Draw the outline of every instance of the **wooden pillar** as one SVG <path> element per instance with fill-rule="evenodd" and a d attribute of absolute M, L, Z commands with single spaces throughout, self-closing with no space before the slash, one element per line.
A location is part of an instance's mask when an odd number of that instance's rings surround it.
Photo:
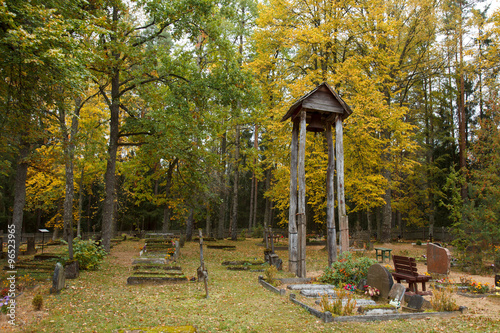
<path fill-rule="evenodd" d="M 299 122 L 294 120 L 293 125 L 291 147 L 290 181 L 290 195 L 289 218 L 288 232 L 289 232 L 288 238 L 289 244 L 289 271 L 297 275 L 298 259 L 298 245 L 297 222 L 297 166 L 298 144 Z"/>
<path fill-rule="evenodd" d="M 340 252 L 348 252 L 349 248 L 349 240 L 348 219 L 346 213 L 345 203 L 344 186 L 344 160 L 343 139 L 342 116 L 337 116 L 335 128 L 336 128 L 336 158 L 337 180 L 337 193 L 340 235 Z"/>
<path fill-rule="evenodd" d="M 327 209 L 326 213 L 327 229 L 327 239 L 328 261 L 328 265 L 331 266 L 337 259 L 337 250 L 336 235 L 334 205 L 334 181 L 335 165 L 334 150 L 331 125 L 329 121 L 326 125 L 326 130 L 325 135 L 327 140 L 328 150 L 328 164 L 326 181 L 327 197 Z"/>
<path fill-rule="evenodd" d="M 300 114 L 300 132 L 299 139 L 298 162 L 298 210 L 297 214 L 298 240 L 299 240 L 298 245 L 299 252 L 298 261 L 298 268 L 297 277 L 306 277 L 306 265 L 305 261 L 306 253 L 306 215 L 305 211 L 306 207 L 306 200 L 305 163 L 306 132 L 306 113 L 303 109 Z"/>

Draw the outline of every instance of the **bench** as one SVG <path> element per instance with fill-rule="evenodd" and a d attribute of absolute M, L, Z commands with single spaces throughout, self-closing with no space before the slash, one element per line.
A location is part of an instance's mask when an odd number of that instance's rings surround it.
<path fill-rule="evenodd" d="M 406 281 L 409 285 L 409 292 L 421 295 L 429 295 L 433 294 L 429 291 L 426 291 L 426 282 L 430 280 L 430 276 L 418 274 L 417 269 L 417 265 L 415 259 L 416 258 L 394 255 L 393 256 L 393 260 L 395 271 L 392 275 L 397 282 L 397 283 L 401 283 L 402 280 Z M 418 291 L 418 283 L 422 283 L 422 291 Z"/>
<path fill-rule="evenodd" d="M 382 260 L 382 262 L 385 262 L 385 258 L 387 258 L 390 262 L 391 257 L 391 253 L 392 249 L 377 247 L 375 248 L 374 248 L 376 252 L 376 260 L 378 260 L 379 256 Z M 379 252 L 380 250 L 380 254 Z"/>

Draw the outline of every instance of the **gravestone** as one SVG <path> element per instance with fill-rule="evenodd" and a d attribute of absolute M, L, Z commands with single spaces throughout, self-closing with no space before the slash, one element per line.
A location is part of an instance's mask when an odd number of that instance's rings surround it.
<path fill-rule="evenodd" d="M 390 291 L 394 283 L 391 273 L 381 264 L 374 264 L 368 269 L 367 280 L 367 285 L 376 288 L 380 291 L 380 298 L 387 299 Z"/>
<path fill-rule="evenodd" d="M 27 240 L 27 249 L 26 253 L 27 255 L 31 255 L 36 253 L 35 242 L 35 237 L 28 237 Z"/>
<path fill-rule="evenodd" d="M 500 275 L 496 274 L 498 275 L 495 275 L 495 285 L 496 295 L 500 295 Z"/>
<path fill-rule="evenodd" d="M 388 297 L 390 300 L 391 304 L 395 305 L 398 309 L 400 307 L 403 300 L 406 289 L 403 285 L 399 283 L 395 283 L 391 289 L 389 293 Z"/>
<path fill-rule="evenodd" d="M 416 295 L 411 296 L 408 301 L 408 308 L 416 310 L 420 310 L 422 307 L 424 303 L 424 297 L 416 294 Z"/>
<path fill-rule="evenodd" d="M 443 274 L 448 275 L 450 271 L 451 263 L 451 252 L 447 249 L 432 243 L 427 243 L 427 272 L 432 273 Z"/>
<path fill-rule="evenodd" d="M 356 288 L 358 289 L 356 290 L 360 290 L 362 291 L 364 290 L 364 286 L 367 285 L 367 280 L 365 279 L 361 279 Z"/>
<path fill-rule="evenodd" d="M 79 274 L 79 263 L 77 260 L 73 260 L 73 261 L 68 262 L 65 267 L 65 278 L 68 279 L 74 279 L 78 278 Z"/>
<path fill-rule="evenodd" d="M 52 279 L 53 284 L 50 290 L 51 295 L 52 294 L 59 293 L 65 286 L 65 271 L 61 263 L 58 262 L 55 267 L 54 273 L 53 276 L 53 281 Z"/>

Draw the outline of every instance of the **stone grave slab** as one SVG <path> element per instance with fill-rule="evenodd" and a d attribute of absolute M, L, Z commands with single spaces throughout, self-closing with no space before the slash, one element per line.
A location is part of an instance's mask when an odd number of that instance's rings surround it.
<path fill-rule="evenodd" d="M 294 284 L 292 285 L 288 285 L 287 288 L 291 290 L 304 290 L 302 289 L 317 290 L 334 289 L 337 287 L 336 286 L 328 284 Z"/>
<path fill-rule="evenodd" d="M 166 266 L 167 262 L 166 259 L 162 258 L 152 258 L 146 257 L 144 258 L 137 258 L 133 260 L 132 265 L 143 264 L 165 264 Z"/>
<path fill-rule="evenodd" d="M 65 272 L 64 268 L 61 263 L 58 262 L 55 266 L 52 282 L 53 282 L 50 291 L 51 294 L 55 294 L 60 292 L 64 287 L 65 289 Z"/>
<path fill-rule="evenodd" d="M 390 291 L 394 283 L 391 273 L 381 264 L 374 264 L 368 269 L 367 280 L 367 285 L 377 288 L 380 292 L 380 298 L 387 299 Z"/>
<path fill-rule="evenodd" d="M 451 263 L 451 254 L 449 250 L 433 243 L 427 243 L 427 271 L 430 273 L 443 274 L 448 275 L 450 271 Z"/>
<path fill-rule="evenodd" d="M 302 289 L 301 291 L 300 289 L 300 294 L 306 297 L 317 298 L 321 297 L 322 296 L 327 295 L 330 297 L 336 297 L 337 293 L 334 289 Z"/>

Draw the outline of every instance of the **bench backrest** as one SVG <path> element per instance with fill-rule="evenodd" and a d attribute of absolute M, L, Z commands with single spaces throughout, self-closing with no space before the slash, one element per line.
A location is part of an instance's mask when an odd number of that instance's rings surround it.
<path fill-rule="evenodd" d="M 394 255 L 392 256 L 395 268 L 395 272 L 410 275 L 417 276 L 419 275 L 417 271 L 417 265 L 415 259 L 411 257 L 407 257 L 403 256 Z"/>

